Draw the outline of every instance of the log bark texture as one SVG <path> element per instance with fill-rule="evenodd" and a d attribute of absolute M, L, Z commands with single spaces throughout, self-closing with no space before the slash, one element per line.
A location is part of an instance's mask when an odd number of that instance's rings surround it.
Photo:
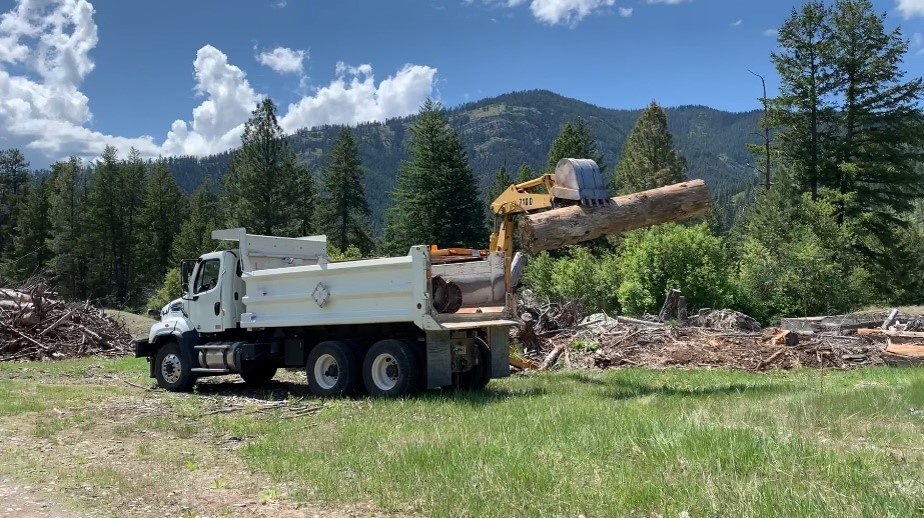
<path fill-rule="evenodd" d="M 619 234 L 636 229 L 662 223 L 682 221 L 704 215 L 709 208 L 709 195 L 704 180 L 699 179 L 636 193 L 612 198 L 612 203 L 602 207 L 569 206 L 530 215 L 520 219 L 521 245 L 530 252 L 535 253 L 595 239 L 607 235 Z"/>

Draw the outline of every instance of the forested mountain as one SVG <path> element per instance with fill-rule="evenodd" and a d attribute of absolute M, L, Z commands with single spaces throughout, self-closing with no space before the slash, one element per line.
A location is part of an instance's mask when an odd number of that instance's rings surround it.
<path fill-rule="evenodd" d="M 619 153 L 642 110 L 619 110 L 602 108 L 544 90 L 532 90 L 507 94 L 463 105 L 446 112 L 452 126 L 459 133 L 472 167 L 482 186 L 486 187 L 495 172 L 504 165 L 512 171 L 525 162 L 535 171 L 545 170 L 551 144 L 563 124 L 581 117 L 586 121 L 603 155 L 604 174 L 609 178 L 613 173 Z M 736 193 L 757 179 L 745 144 L 759 141 L 755 134 L 760 116 L 760 112 L 730 113 L 700 106 L 666 108 L 668 123 L 676 147 L 686 158 L 690 178 L 705 178 L 714 197 Z M 413 115 L 380 123 L 361 124 L 352 131 L 366 172 L 365 180 L 374 226 L 380 228 L 401 161 L 407 158 L 408 129 L 418 116 Z M 289 146 L 317 177 L 325 167 L 340 130 L 337 126 L 301 130 L 287 137 Z M 168 159 L 168 163 L 180 186 L 190 193 L 208 176 L 216 180 L 218 186 L 230 163 L 231 152 L 202 158 L 182 157 Z"/>

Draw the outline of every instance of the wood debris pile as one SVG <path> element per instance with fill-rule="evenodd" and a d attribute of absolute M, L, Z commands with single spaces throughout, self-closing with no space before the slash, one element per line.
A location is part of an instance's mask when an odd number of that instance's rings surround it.
<path fill-rule="evenodd" d="M 67 303 L 60 300 L 40 283 L 35 285 L 16 289 L 0 287 L 0 361 L 21 360 L 40 360 L 72 358 L 93 355 L 120 355 L 133 350 L 132 338 L 123 325 L 107 317 L 101 309 L 93 307 L 88 303 Z"/>
<path fill-rule="evenodd" d="M 667 367 L 706 368 L 724 368 L 760 371 L 801 367 L 838 369 L 889 364 L 907 363 L 907 358 L 886 351 L 886 337 L 872 334 L 858 334 L 856 329 L 825 331 L 787 330 L 772 328 L 762 330 L 753 318 L 732 310 L 702 310 L 681 321 L 659 322 L 657 317 L 642 319 L 596 314 L 580 319 L 568 311 L 581 306 L 545 304 L 526 308 L 526 321 L 513 338 L 522 346 L 523 360 L 510 363 L 519 368 L 544 370 L 552 368 L 562 360 L 566 366 L 606 368 L 629 367 L 663 368 Z M 560 315 L 564 313 L 571 325 L 562 325 Z"/>

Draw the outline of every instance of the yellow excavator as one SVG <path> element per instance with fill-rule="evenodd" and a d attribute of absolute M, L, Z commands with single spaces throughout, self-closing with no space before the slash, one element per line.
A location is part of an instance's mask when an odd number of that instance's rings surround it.
<path fill-rule="evenodd" d="M 431 257 L 448 259 L 487 255 L 492 252 L 504 252 L 506 260 L 506 284 L 508 292 L 515 287 L 525 264 L 525 256 L 514 252 L 514 240 L 513 236 L 515 219 L 522 214 L 533 213 L 560 207 L 579 204 L 590 207 L 602 206 L 612 202 L 596 161 L 588 159 L 563 158 L 557 164 L 554 173 L 547 173 L 526 182 L 511 185 L 493 201 L 490 208 L 494 218 L 494 228 L 489 240 L 489 249 L 483 250 L 456 248 L 441 249 L 435 245 L 431 245 Z M 534 192 L 543 187 L 545 192 Z"/>

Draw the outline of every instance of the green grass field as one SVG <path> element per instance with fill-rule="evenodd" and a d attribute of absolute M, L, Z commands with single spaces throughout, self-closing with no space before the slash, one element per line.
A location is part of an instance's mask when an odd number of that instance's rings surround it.
<path fill-rule="evenodd" d="M 438 516 L 679 516 L 685 512 L 692 516 L 924 516 L 924 369 L 879 368 L 846 372 L 801 371 L 760 374 L 719 371 L 579 371 L 519 377 L 494 382 L 482 394 L 427 393 L 412 399 L 393 401 L 361 399 L 319 402 L 308 399 L 299 376 L 291 374 L 264 393 L 245 392 L 241 385 L 207 384 L 200 393 L 183 395 L 140 390 L 118 379 L 149 386 L 141 359 L 0 365 L 0 430 L 31 429 L 30 443 L 9 447 L 0 454 L 7 476 L 38 483 L 43 476 L 80 477 L 81 470 L 56 469 L 69 461 L 66 447 L 56 450 L 56 458 L 27 454 L 28 462 L 46 463 L 45 475 L 26 469 L 20 461 L 26 448 L 75 440 L 81 432 L 118 437 L 130 448 L 133 461 L 107 467 L 103 476 L 83 476 L 80 483 L 118 488 L 108 498 L 115 516 L 126 511 L 118 505 L 136 489 L 127 481 L 155 467 L 194 477 L 184 483 L 191 492 L 197 483 L 217 491 L 234 477 L 214 476 L 230 463 L 245 467 L 259 482 L 248 489 L 260 496 L 334 511 L 348 505 L 386 514 Z M 264 399 L 284 398 L 294 405 L 322 405 L 317 413 L 293 416 L 282 409 L 261 410 Z M 147 489 L 150 498 L 170 504 L 171 484 Z M 162 460 L 145 440 L 153 436 L 175 455 Z M 217 510 L 207 502 L 189 506 L 189 516 L 213 515 Z M 105 407 L 119 401 L 119 426 L 107 426 Z M 252 402 L 240 412 L 214 412 L 241 399 Z M 132 415 L 132 397 L 140 408 L 162 408 Z M 230 437 L 240 446 L 225 447 Z"/>

